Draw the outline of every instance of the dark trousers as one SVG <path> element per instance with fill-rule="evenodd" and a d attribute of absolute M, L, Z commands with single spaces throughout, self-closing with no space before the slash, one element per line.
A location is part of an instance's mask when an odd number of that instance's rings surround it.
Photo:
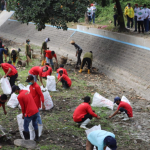
<path fill-rule="evenodd" d="M 92 18 L 91 20 L 91 16 L 88 16 L 89 23 L 90 21 L 91 23 Z"/>
<path fill-rule="evenodd" d="M 114 15 L 114 26 L 116 26 L 116 22 L 117 22 L 118 15 Z"/>
<path fill-rule="evenodd" d="M 15 85 L 15 81 L 18 75 L 19 74 L 14 74 L 16 75 L 11 76 L 9 81 L 12 88 L 13 85 Z"/>
<path fill-rule="evenodd" d="M 75 65 L 81 65 L 81 53 L 83 53 L 79 51 L 77 55 L 77 64 Z"/>
<path fill-rule="evenodd" d="M 131 29 L 133 26 L 133 18 L 130 18 L 128 15 L 127 17 L 127 27 L 130 28 L 130 21 L 131 23 Z"/>
<path fill-rule="evenodd" d="M 135 31 L 137 31 L 137 16 L 134 17 L 135 23 Z"/>
<path fill-rule="evenodd" d="M 88 69 L 90 69 L 91 65 L 91 59 L 89 58 L 84 58 L 81 65 L 81 69 L 83 69 L 83 68 L 87 61 L 88 65 Z"/>
<path fill-rule="evenodd" d="M 69 88 L 67 81 L 62 78 L 61 81 L 64 88 Z"/>
<path fill-rule="evenodd" d="M 6 5 L 2 4 L 1 5 L 1 10 L 3 11 L 4 10 L 4 6 Z"/>
<path fill-rule="evenodd" d="M 81 122 L 77 122 L 80 123 L 81 123 L 88 119 L 92 120 L 91 119 L 93 118 L 92 115 L 88 114 L 87 113 L 84 117 L 84 119 L 83 117 Z"/>
<path fill-rule="evenodd" d="M 3 63 L 3 56 L 0 56 L 0 64 Z"/>
<path fill-rule="evenodd" d="M 121 107 L 120 107 L 119 111 L 121 112 L 125 112 L 128 116 L 127 111 L 127 110 Z"/>
<path fill-rule="evenodd" d="M 145 32 L 148 32 L 149 30 L 149 19 L 144 19 L 144 24 Z"/>
<path fill-rule="evenodd" d="M 141 27 L 142 29 L 143 34 L 144 32 L 144 28 L 143 24 L 144 26 L 144 21 L 138 21 L 138 30 L 139 34 L 141 32 L 140 29 Z"/>
<path fill-rule="evenodd" d="M 13 55 L 12 59 L 14 64 L 15 62 L 16 64 L 16 55 Z"/>

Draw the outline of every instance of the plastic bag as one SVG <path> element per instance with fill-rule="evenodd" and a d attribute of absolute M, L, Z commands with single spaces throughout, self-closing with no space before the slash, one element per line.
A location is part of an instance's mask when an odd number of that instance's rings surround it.
<path fill-rule="evenodd" d="M 51 110 L 49 109 L 53 108 L 53 102 L 50 95 L 48 91 L 44 92 L 43 91 L 44 98 L 45 110 Z M 41 107 L 40 109 L 42 109 Z"/>
<path fill-rule="evenodd" d="M 122 96 L 121 101 L 127 102 L 130 106 L 131 105 L 130 101 L 124 96 Z"/>
<path fill-rule="evenodd" d="M 20 115 L 17 115 L 17 120 L 20 134 L 23 140 L 24 138 L 23 132 L 24 130 L 24 126 L 23 128 L 24 124 L 24 119 L 22 119 L 22 114 L 18 114 Z M 32 120 L 29 125 L 30 139 L 30 140 L 34 140 L 35 136 L 35 132 L 33 127 L 32 124 Z"/>
<path fill-rule="evenodd" d="M 106 107 L 113 110 L 113 104 L 114 106 L 113 102 L 105 98 L 98 93 L 96 92 L 93 97 L 93 101 L 91 105 L 91 106 L 96 107 Z"/>
<path fill-rule="evenodd" d="M 30 85 L 25 86 L 22 84 L 18 84 L 18 85 L 21 90 L 25 90 L 30 91 L 30 88 L 29 90 Z"/>
<path fill-rule="evenodd" d="M 3 91 L 3 93 L 7 95 L 7 94 L 11 94 L 12 90 L 11 86 L 10 85 L 9 81 L 7 77 L 6 78 L 2 77 L 4 78 L 1 78 L 1 87 Z"/>
<path fill-rule="evenodd" d="M 19 103 L 17 97 L 18 95 L 14 94 L 16 93 L 13 93 L 10 98 L 8 102 L 7 101 L 7 106 L 12 107 L 10 108 L 14 108 L 17 107 Z"/>
<path fill-rule="evenodd" d="M 47 76 L 46 86 L 49 91 L 56 91 L 56 85 L 55 76 Z"/>

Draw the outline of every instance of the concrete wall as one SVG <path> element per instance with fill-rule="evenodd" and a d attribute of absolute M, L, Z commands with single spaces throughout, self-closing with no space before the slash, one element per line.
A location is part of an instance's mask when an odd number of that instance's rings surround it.
<path fill-rule="evenodd" d="M 92 50 L 94 55 L 94 61 L 93 63 L 95 67 L 99 68 L 100 72 L 104 73 L 111 78 L 116 80 L 119 83 L 129 88 L 134 88 L 138 93 L 146 98 L 150 99 L 149 94 L 150 90 L 148 89 L 149 83 L 150 71 L 149 73 L 150 65 L 150 51 L 129 45 L 117 42 L 104 38 L 87 34 L 79 31 L 69 30 L 68 31 L 58 30 L 52 27 L 46 27 L 46 29 L 38 32 L 33 24 L 29 24 L 28 26 L 24 24 L 20 24 L 19 22 L 7 20 L 0 28 L 0 36 L 20 43 L 25 43 L 25 41 L 28 37 L 31 41 L 31 43 L 41 46 L 41 44 L 45 38 L 50 37 L 51 41 L 48 45 L 51 50 L 55 50 L 57 54 L 64 55 L 69 54 L 69 57 L 75 59 L 75 48 L 71 45 L 69 43 L 72 39 L 83 48 L 83 52 L 82 57 L 85 52 Z"/>

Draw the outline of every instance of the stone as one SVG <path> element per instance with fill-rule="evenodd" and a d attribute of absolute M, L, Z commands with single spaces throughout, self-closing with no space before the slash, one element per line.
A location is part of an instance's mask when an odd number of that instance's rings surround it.
<path fill-rule="evenodd" d="M 22 147 L 29 149 L 35 149 L 36 146 L 36 142 L 31 140 L 17 139 L 15 140 L 14 141 L 14 145 Z"/>

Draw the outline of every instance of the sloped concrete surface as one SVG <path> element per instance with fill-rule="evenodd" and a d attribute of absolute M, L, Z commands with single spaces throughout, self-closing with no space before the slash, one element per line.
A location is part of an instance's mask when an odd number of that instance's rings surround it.
<path fill-rule="evenodd" d="M 95 67 L 99 68 L 100 72 L 104 73 L 110 78 L 114 79 L 121 84 L 122 84 L 130 89 L 131 88 L 135 89 L 139 95 L 141 95 L 145 98 L 150 99 L 149 97 L 150 89 L 148 88 L 150 79 L 149 80 L 150 74 L 150 51 L 121 43 L 87 34 L 76 31 L 71 30 L 65 31 L 61 30 L 51 27 L 46 27 L 46 29 L 38 32 L 33 24 L 25 25 L 27 24 L 22 24 L 16 21 L 12 21 L 8 20 L 0 27 L 0 36 L 13 41 L 20 43 L 25 43 L 25 40 L 29 38 L 31 41 L 31 43 L 41 46 L 42 42 L 49 36 L 51 40 L 48 44 L 49 48 L 57 53 L 61 55 L 65 55 L 69 54 L 69 58 L 76 59 L 75 54 L 76 50 L 69 42 L 73 39 L 76 43 L 82 47 L 83 51 L 82 57 L 84 53 L 92 50 L 94 55 L 94 59 L 93 64 Z"/>

